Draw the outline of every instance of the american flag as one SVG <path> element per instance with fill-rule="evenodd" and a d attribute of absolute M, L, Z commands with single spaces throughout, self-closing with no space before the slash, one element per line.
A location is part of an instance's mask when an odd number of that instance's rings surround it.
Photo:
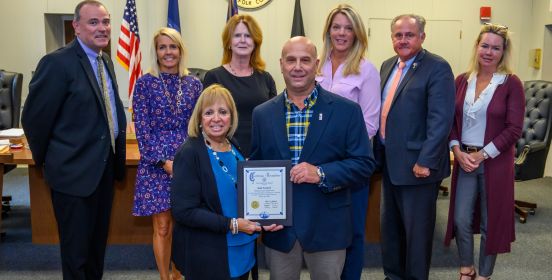
<path fill-rule="evenodd" d="M 238 11 L 237 0 L 228 0 L 228 6 L 227 15 L 227 20 L 226 18 L 227 22 L 233 15 L 238 14 Z"/>
<path fill-rule="evenodd" d="M 132 94 L 136 80 L 142 75 L 141 62 L 142 57 L 139 46 L 140 44 L 135 0 L 127 0 L 123 16 L 121 27 L 121 31 L 118 42 L 117 53 L 117 60 L 129 73 L 129 107 L 132 108 Z"/>

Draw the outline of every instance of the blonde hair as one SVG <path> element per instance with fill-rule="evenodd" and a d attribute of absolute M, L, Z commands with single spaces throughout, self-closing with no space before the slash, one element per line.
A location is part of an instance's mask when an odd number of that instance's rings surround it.
<path fill-rule="evenodd" d="M 204 109 L 220 101 L 225 102 L 229 109 L 231 114 L 231 125 L 227 135 L 230 139 L 234 134 L 238 125 L 238 117 L 235 103 L 228 89 L 219 84 L 212 84 L 212 85 L 203 90 L 197 101 L 191 116 L 188 126 L 188 135 L 191 137 L 199 137 L 202 131 L 200 126 Z"/>
<path fill-rule="evenodd" d="M 150 74 L 156 77 L 159 77 L 160 70 L 159 65 L 157 54 L 157 39 L 161 36 L 165 36 L 169 38 L 178 46 L 180 53 L 180 58 L 178 66 L 178 72 L 180 77 L 190 74 L 186 66 L 187 52 L 184 43 L 180 34 L 177 30 L 167 27 L 163 27 L 154 33 L 153 39 L 152 50 L 152 60 L 151 67 L 149 71 Z"/>
<path fill-rule="evenodd" d="M 258 71 L 263 72 L 266 65 L 263 59 L 261 58 L 260 53 L 263 37 L 262 32 L 259 25 L 255 19 L 251 16 L 247 14 L 236 14 L 229 19 L 223 31 L 222 36 L 223 53 L 222 64 L 226 64 L 230 62 L 232 58 L 232 52 L 231 45 L 233 34 L 237 26 L 240 22 L 244 24 L 247 28 L 255 45 L 250 57 L 249 63 L 252 68 Z"/>
<path fill-rule="evenodd" d="M 480 68 L 477 55 L 479 44 L 482 38 L 483 34 L 487 33 L 491 33 L 495 34 L 499 36 L 503 39 L 503 54 L 501 58 L 497 67 L 497 73 L 513 74 L 510 63 L 511 59 L 511 53 L 512 49 L 510 36 L 511 34 L 507 27 L 500 25 L 487 23 L 481 27 L 480 33 L 475 41 L 470 62 L 468 69 L 466 73 L 469 77 L 470 73 L 479 72 Z"/>
<path fill-rule="evenodd" d="M 367 33 L 363 22 L 359 14 L 348 4 L 340 4 L 332 10 L 331 10 L 326 20 L 323 36 L 323 46 L 320 58 L 320 62 L 318 68 L 318 72 L 320 73 L 323 66 L 326 62 L 332 50 L 332 45 L 330 35 L 330 31 L 333 19 L 338 14 L 342 14 L 348 18 L 352 25 L 355 36 L 354 42 L 345 60 L 343 74 L 345 76 L 352 74 L 360 74 L 360 62 L 365 56 L 368 46 Z"/>

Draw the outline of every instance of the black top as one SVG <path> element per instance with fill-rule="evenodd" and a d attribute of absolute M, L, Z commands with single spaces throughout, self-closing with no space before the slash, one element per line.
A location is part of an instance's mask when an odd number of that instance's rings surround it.
<path fill-rule="evenodd" d="M 251 122 L 253 109 L 257 106 L 277 95 L 275 83 L 271 75 L 267 72 L 254 71 L 252 75 L 245 77 L 239 77 L 235 76 L 226 70 L 222 65 L 218 67 L 210 70 L 206 74 L 204 80 L 204 89 L 212 84 L 217 83 L 227 88 L 231 93 L 237 107 L 238 117 L 238 127 L 234 136 L 240 144 L 245 157 L 249 157 L 251 142 Z"/>

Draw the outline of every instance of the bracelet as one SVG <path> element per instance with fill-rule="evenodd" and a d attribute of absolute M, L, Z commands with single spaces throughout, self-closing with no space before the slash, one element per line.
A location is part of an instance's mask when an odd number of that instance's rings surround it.
<path fill-rule="evenodd" d="M 231 221 L 232 225 L 231 229 L 231 233 L 234 235 L 238 234 L 238 220 L 236 218 L 232 218 Z"/>

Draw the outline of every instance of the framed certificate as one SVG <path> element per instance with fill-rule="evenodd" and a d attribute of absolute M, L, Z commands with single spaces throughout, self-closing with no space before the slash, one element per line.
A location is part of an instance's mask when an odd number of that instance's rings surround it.
<path fill-rule="evenodd" d="M 259 160 L 257 161 L 242 161 L 238 162 L 238 215 L 243 218 L 261 223 L 262 225 L 279 224 L 286 226 L 292 226 L 292 194 L 290 176 L 291 160 Z"/>

